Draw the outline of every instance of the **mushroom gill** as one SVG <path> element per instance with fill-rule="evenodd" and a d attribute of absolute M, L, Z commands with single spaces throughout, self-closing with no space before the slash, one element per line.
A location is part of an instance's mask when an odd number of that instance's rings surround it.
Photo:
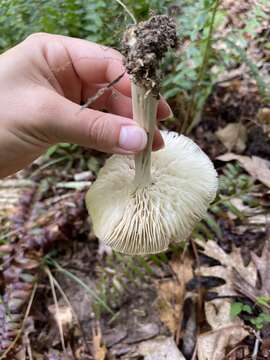
<path fill-rule="evenodd" d="M 204 217 L 210 202 L 215 198 L 218 183 L 217 175 L 212 163 L 204 152 L 191 139 L 173 132 L 161 132 L 165 142 L 164 148 L 152 154 L 151 175 L 151 182 L 142 186 L 138 186 L 134 183 L 135 171 L 135 162 L 132 156 L 113 155 L 101 170 L 97 180 L 91 187 L 86 198 L 87 207 L 91 217 L 95 234 L 103 241 L 117 251 L 128 254 L 137 255 L 158 253 L 167 249 L 170 242 L 180 242 L 188 237 L 196 223 Z"/>

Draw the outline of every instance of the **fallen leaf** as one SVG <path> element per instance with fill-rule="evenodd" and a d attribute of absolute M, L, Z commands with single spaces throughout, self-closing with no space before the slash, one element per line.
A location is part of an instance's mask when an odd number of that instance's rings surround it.
<path fill-rule="evenodd" d="M 25 346 L 22 346 L 20 350 L 16 353 L 15 360 L 26 360 L 26 350 Z"/>
<path fill-rule="evenodd" d="M 104 342 L 107 348 L 110 348 L 126 338 L 128 333 L 126 329 L 123 329 L 122 327 L 120 328 L 115 328 L 108 330 L 108 332 L 103 334 Z"/>
<path fill-rule="evenodd" d="M 172 335 L 175 335 L 179 328 L 179 324 L 181 324 L 182 316 L 182 310 L 185 298 L 186 290 L 186 283 L 193 277 L 192 260 L 190 257 L 187 256 L 183 257 L 175 257 L 171 260 L 170 264 L 171 268 L 175 274 L 175 278 L 158 283 L 158 305 L 160 318 L 163 323 L 167 326 L 170 331 Z"/>
<path fill-rule="evenodd" d="M 231 301 L 227 297 L 239 294 L 235 275 L 237 274 L 241 277 L 247 278 L 251 286 L 256 286 L 257 275 L 255 263 L 250 262 L 248 266 L 244 266 L 239 248 L 234 248 L 230 254 L 225 253 L 221 247 L 215 241 L 210 241 L 204 242 L 196 239 L 196 243 L 203 248 L 202 252 L 206 255 L 219 261 L 220 265 L 210 267 L 204 266 L 197 270 L 197 273 L 202 276 L 212 276 L 222 278 L 226 284 L 210 289 L 216 293 L 224 298 L 220 299 L 215 299 L 205 303 L 205 311 L 206 319 L 212 330 L 205 334 L 201 334 L 198 339 L 198 360 L 219 360 L 224 358 L 227 349 L 234 346 L 248 335 L 243 323 L 238 317 L 232 318 L 230 313 L 231 305 Z"/>
<path fill-rule="evenodd" d="M 162 337 L 152 340 L 144 342 L 141 343 L 138 348 L 138 355 L 143 356 L 144 356 L 144 360 L 185 360 L 184 356 L 181 353 L 177 347 L 175 342 L 172 337 L 166 338 Z"/>
<path fill-rule="evenodd" d="M 183 289 L 173 280 L 168 280 L 163 282 L 158 285 L 158 305 L 159 315 L 161 320 L 167 327 L 170 330 L 171 334 L 175 334 L 179 325 L 180 321 L 181 321 L 180 316 L 183 305 Z"/>
<path fill-rule="evenodd" d="M 98 322 L 94 325 L 92 329 L 93 335 L 93 348 L 94 360 L 105 360 L 107 351 L 106 347 L 102 344 L 102 336 L 100 326 Z"/>
<path fill-rule="evenodd" d="M 268 227 L 266 232 L 267 236 L 264 247 L 262 253 L 260 257 L 255 254 L 254 251 L 251 255 L 252 259 L 256 267 L 258 280 L 260 280 L 260 285 L 253 289 L 253 291 L 256 295 L 257 298 L 267 296 L 265 297 L 269 297 L 270 291 L 270 279 L 269 275 L 270 271 L 270 264 L 269 260 L 270 256 L 270 231 L 269 224 L 268 222 Z M 270 310 L 270 306 L 268 306 L 268 311 Z M 245 294 L 246 297 L 249 294 Z"/>
<path fill-rule="evenodd" d="M 258 111 L 257 116 L 257 118 L 259 122 L 262 127 L 264 132 L 269 135 L 270 135 L 270 108 L 262 108 Z"/>
<path fill-rule="evenodd" d="M 226 161 L 225 162 L 233 160 L 238 160 L 240 164 L 251 176 L 265 185 L 270 188 L 270 162 L 266 160 L 259 157 L 253 156 L 251 157 L 238 155 L 233 153 L 227 153 L 216 158 L 219 160 L 224 161 Z"/>
<path fill-rule="evenodd" d="M 246 337 L 250 334 L 244 327 L 243 321 L 236 317 L 232 319 L 230 314 L 231 302 L 225 299 L 215 299 L 205 303 L 205 308 L 206 318 L 212 329 L 212 331 L 199 335 L 197 342 L 197 350 L 198 360 L 217 360 L 224 359 L 227 349 L 235 346 Z"/>
<path fill-rule="evenodd" d="M 199 329 L 199 325 L 201 314 L 199 314 L 200 308 L 200 295 L 192 292 L 188 292 L 186 296 L 184 304 L 182 313 L 183 313 L 184 318 L 181 324 L 181 329 L 180 327 L 181 332 L 177 333 L 176 340 L 177 344 L 179 344 L 179 339 L 181 335 L 182 344 L 181 350 L 184 355 L 189 359 L 193 356 L 194 351 L 196 347 L 197 340 L 197 336 Z"/>
<path fill-rule="evenodd" d="M 148 323 L 150 324 L 145 324 L 140 326 L 131 333 L 128 337 L 126 341 L 127 344 L 131 344 L 140 342 L 144 340 L 150 339 L 158 335 L 159 333 L 159 327 L 157 324 L 153 323 Z"/>
<path fill-rule="evenodd" d="M 171 268 L 175 274 L 180 285 L 181 283 L 182 287 L 186 285 L 186 284 L 193 276 L 193 267 L 192 269 L 193 263 L 193 259 L 186 255 L 187 256 L 178 256 L 173 257 L 169 264 Z"/>
<path fill-rule="evenodd" d="M 200 240 L 196 240 L 196 242 L 199 246 L 203 248 L 203 253 L 208 256 L 219 261 L 222 265 L 218 265 L 209 267 L 205 266 L 201 266 L 198 271 L 200 275 L 205 276 L 212 276 L 222 278 L 225 282 L 225 284 L 211 289 L 213 291 L 218 292 L 219 296 L 234 296 L 238 295 L 238 294 L 235 288 L 235 275 L 236 271 L 241 277 L 248 279 L 251 286 L 255 287 L 257 279 L 257 272 L 255 264 L 251 261 L 248 266 L 244 266 L 242 259 L 241 253 L 241 249 L 234 247 L 232 252 L 228 254 L 214 241 L 210 240 L 206 242 Z"/>
<path fill-rule="evenodd" d="M 56 323 L 61 324 L 62 327 L 71 327 L 72 323 L 72 309 L 68 306 L 58 306 L 58 312 L 55 305 L 53 304 L 54 305 L 49 305 L 48 308 L 49 311 L 53 316 L 56 322 Z"/>
<path fill-rule="evenodd" d="M 230 123 L 222 129 L 220 129 L 216 132 L 217 138 L 221 141 L 228 151 L 230 151 L 234 149 L 238 152 L 240 152 L 240 153 L 244 151 L 246 147 L 247 135 L 247 131 L 245 127 L 245 126 L 240 123 Z"/>
<path fill-rule="evenodd" d="M 258 112 L 258 114 L 257 115 L 260 121 L 265 124 L 270 125 L 270 108 L 261 108 Z"/>

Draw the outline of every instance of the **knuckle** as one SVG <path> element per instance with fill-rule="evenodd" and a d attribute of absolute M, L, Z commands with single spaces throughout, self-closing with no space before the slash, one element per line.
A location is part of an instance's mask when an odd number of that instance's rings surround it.
<path fill-rule="evenodd" d="M 104 114 L 97 114 L 90 122 L 88 128 L 88 134 L 90 138 L 91 144 L 93 146 L 99 148 L 106 146 L 108 143 L 107 133 L 106 128 L 106 115 Z"/>
<path fill-rule="evenodd" d="M 36 32 L 38 33 L 33 33 L 26 37 L 25 41 L 35 41 L 35 42 L 48 37 L 49 35 L 48 33 L 42 32 Z"/>

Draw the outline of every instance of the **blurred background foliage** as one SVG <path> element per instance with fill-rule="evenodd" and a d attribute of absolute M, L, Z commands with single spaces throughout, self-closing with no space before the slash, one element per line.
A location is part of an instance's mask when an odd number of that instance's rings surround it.
<path fill-rule="evenodd" d="M 123 9 L 116 1 L 105 0 L 28 0 L 1 0 L 0 15 L 0 52 L 1 52 L 21 41 L 30 34 L 34 32 L 46 32 L 65 35 L 82 38 L 108 45 L 118 47 L 124 29 L 131 21 L 127 14 Z M 139 21 L 147 17 L 151 9 L 158 13 L 164 13 L 168 4 L 172 1 L 164 0 L 143 0 L 133 1 L 129 0 L 124 2 L 131 10 Z"/>

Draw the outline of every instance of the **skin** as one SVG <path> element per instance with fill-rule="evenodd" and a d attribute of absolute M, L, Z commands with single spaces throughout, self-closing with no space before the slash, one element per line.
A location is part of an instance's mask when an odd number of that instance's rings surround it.
<path fill-rule="evenodd" d="M 0 177 L 5 177 L 23 168 L 37 158 L 52 145 L 61 142 L 75 143 L 83 146 L 110 153 L 133 154 L 143 149 L 146 145 L 147 137 L 145 131 L 137 125 L 132 116 L 131 90 L 129 77 L 126 73 L 120 81 L 91 105 L 91 109 L 81 110 L 80 104 L 96 94 L 98 90 L 117 78 L 124 70 L 121 54 L 113 49 L 83 40 L 57 35 L 38 33 L 32 35 L 15 47 L 0 55 Z M 158 109 L 158 119 L 164 119 L 171 116 L 171 111 L 165 100 L 161 98 Z M 153 150 L 159 149 L 164 145 L 160 133 L 156 129 Z"/>

